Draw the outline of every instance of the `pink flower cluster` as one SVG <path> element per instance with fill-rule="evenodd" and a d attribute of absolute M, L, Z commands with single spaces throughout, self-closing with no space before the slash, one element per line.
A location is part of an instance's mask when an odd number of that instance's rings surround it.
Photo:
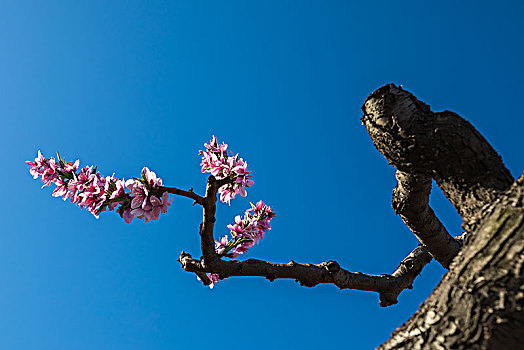
<path fill-rule="evenodd" d="M 127 181 L 110 176 L 104 177 L 92 167 L 87 166 L 77 171 L 79 167 L 79 160 L 72 162 L 65 162 L 57 152 L 58 161 L 53 158 L 45 158 L 39 150 L 38 155 L 33 162 L 25 161 L 30 167 L 30 173 L 34 179 L 40 177 L 44 183 L 43 187 L 55 184 L 56 188 L 53 192 L 53 197 L 61 197 L 65 200 L 70 199 L 72 203 L 79 205 L 82 209 L 85 208 L 97 218 L 99 214 L 107 209 L 111 211 L 118 207 L 117 211 L 126 223 L 130 223 L 135 216 L 146 221 L 158 219 L 160 213 L 165 213 L 170 205 L 167 191 L 160 194 L 160 187 L 163 181 L 145 166 L 142 171 L 142 179 L 131 179 Z M 131 193 L 125 192 L 127 188 Z"/>
<path fill-rule="evenodd" d="M 276 216 L 271 207 L 267 206 L 262 200 L 255 205 L 251 203 L 252 207 L 246 211 L 244 217 L 238 216 L 235 217 L 235 223 L 227 226 L 230 230 L 232 237 L 231 241 L 225 235 L 219 242 L 215 241 L 215 247 L 217 254 L 233 258 L 235 258 L 240 254 L 246 253 L 248 249 L 253 246 L 261 240 L 266 232 L 270 229 L 270 220 Z"/>
<path fill-rule="evenodd" d="M 155 190 L 162 186 L 162 179 L 157 177 L 155 173 L 144 167 L 142 171 L 142 180 L 135 181 L 126 187 L 131 190 L 132 199 L 130 205 L 130 216 L 144 219 L 146 223 L 151 220 L 158 220 L 160 213 L 166 213 L 169 206 L 171 206 L 168 192 L 163 192 L 160 198 L 155 194 Z"/>
<path fill-rule="evenodd" d="M 236 154 L 235 156 L 232 151 L 230 156 L 227 155 L 227 144 L 223 143 L 219 145 L 216 137 L 214 135 L 209 143 L 204 144 L 206 151 L 199 150 L 199 154 L 202 155 L 201 170 L 202 173 L 211 173 L 218 180 L 230 177 L 232 181 L 224 185 L 219 188 L 220 200 L 225 203 L 230 203 L 231 199 L 234 199 L 238 193 L 243 197 L 247 196 L 246 188 L 254 184 L 254 181 L 250 180 L 250 171 L 247 170 L 247 163 Z"/>
<path fill-rule="evenodd" d="M 235 258 L 239 255 L 247 252 L 249 248 L 253 246 L 261 240 L 266 232 L 271 229 L 270 222 L 276 215 L 272 208 L 266 205 L 262 200 L 255 205 L 251 203 L 252 207 L 246 211 L 244 217 L 238 216 L 235 217 L 235 223 L 227 226 L 230 230 L 232 238 L 230 239 L 226 236 L 222 237 L 220 241 L 215 241 L 215 251 L 221 256 Z M 218 274 L 207 274 L 211 281 L 210 288 L 213 288 L 218 281 Z"/>

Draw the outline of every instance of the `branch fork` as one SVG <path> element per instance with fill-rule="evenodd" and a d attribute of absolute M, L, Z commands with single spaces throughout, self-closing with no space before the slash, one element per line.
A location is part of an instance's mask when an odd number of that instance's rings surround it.
<path fill-rule="evenodd" d="M 313 287 L 321 283 L 332 283 L 340 289 L 353 289 L 378 292 L 380 299 L 379 304 L 384 307 L 396 304 L 398 295 L 406 288 L 411 288 L 413 282 L 425 265 L 431 261 L 432 257 L 424 247 L 420 246 L 402 261 L 394 273 L 390 275 L 371 275 L 360 273 L 350 272 L 342 268 L 337 262 L 332 260 L 318 264 L 300 264 L 292 260 L 288 263 L 276 263 L 255 259 L 249 259 L 244 261 L 234 260 L 224 260 L 215 252 L 213 234 L 218 188 L 228 182 L 223 180 L 217 181 L 213 176 L 209 176 L 206 188 L 206 194 L 200 202 L 203 208 L 203 220 L 200 226 L 202 256 L 199 260 L 195 259 L 188 253 L 182 251 L 178 260 L 185 271 L 195 273 L 205 286 L 212 283 L 207 273 L 217 274 L 221 280 L 233 276 L 261 276 L 272 282 L 277 279 L 286 278 L 293 279 L 301 285 L 307 287 Z"/>
<path fill-rule="evenodd" d="M 354 289 L 379 293 L 379 305 L 384 306 L 394 305 L 402 290 L 412 288 L 413 281 L 434 257 L 443 267 L 448 268 L 461 249 L 463 237 L 454 238 L 448 232 L 429 205 L 429 198 L 433 178 L 464 219 L 464 228 L 468 231 L 475 227 L 479 211 L 497 195 L 509 188 L 513 179 L 497 154 L 485 139 L 466 121 L 452 112 L 433 113 L 428 106 L 400 87 L 389 84 L 378 89 L 367 98 L 362 108 L 364 115 L 362 120 L 376 147 L 396 169 L 397 185 L 393 192 L 392 207 L 421 243 L 403 260 L 392 274 L 372 275 L 347 271 L 335 261 L 327 261 L 319 264 L 283 263 L 275 263 L 256 259 L 240 260 L 224 260 L 216 253 L 213 235 L 216 211 L 217 193 L 220 187 L 233 181 L 231 177 L 218 180 L 213 176 L 208 176 L 205 197 L 198 196 L 194 192 L 165 187 L 168 192 L 190 198 L 203 207 L 203 218 L 200 229 L 202 257 L 198 260 L 183 251 L 178 260 L 185 271 L 195 273 L 205 286 L 212 283 L 207 274 L 216 274 L 220 280 L 233 276 L 260 276 L 272 281 L 284 278 L 293 279 L 307 288 L 323 283 L 333 284 L 341 289 Z M 471 143 L 460 148 L 461 135 Z M 466 155 L 460 150 L 474 150 Z"/>

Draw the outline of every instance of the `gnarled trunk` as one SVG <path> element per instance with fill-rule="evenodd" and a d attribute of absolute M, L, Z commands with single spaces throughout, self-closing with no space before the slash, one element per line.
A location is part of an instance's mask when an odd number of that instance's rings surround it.
<path fill-rule="evenodd" d="M 413 316 L 393 333 L 391 338 L 378 349 L 524 349 L 524 207 L 524 173 L 509 191 L 495 200 L 481 224 L 470 236 L 462 250 L 453 261 L 449 271 L 430 296 Z"/>
<path fill-rule="evenodd" d="M 448 111 L 435 113 L 425 104 L 403 89 L 390 84 L 380 88 L 369 96 L 363 106 L 364 115 L 362 119 L 376 147 L 397 170 L 398 185 L 393 194 L 393 207 L 427 250 L 444 266 L 450 269 L 431 295 L 411 318 L 394 332 L 389 340 L 378 349 L 524 349 L 524 174 L 515 182 L 503 164 L 501 158 L 471 124 L 456 114 Z M 432 177 L 464 220 L 465 242 L 461 250 L 427 204 Z"/>

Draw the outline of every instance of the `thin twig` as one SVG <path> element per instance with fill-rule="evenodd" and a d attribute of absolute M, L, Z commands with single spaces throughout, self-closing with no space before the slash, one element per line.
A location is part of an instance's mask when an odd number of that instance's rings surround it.
<path fill-rule="evenodd" d="M 167 192 L 172 194 L 186 197 L 192 199 L 198 204 L 203 205 L 203 197 L 199 196 L 198 194 L 194 193 L 192 189 L 188 191 L 172 187 L 168 187 L 162 186 L 159 188 L 163 191 L 167 191 Z"/>

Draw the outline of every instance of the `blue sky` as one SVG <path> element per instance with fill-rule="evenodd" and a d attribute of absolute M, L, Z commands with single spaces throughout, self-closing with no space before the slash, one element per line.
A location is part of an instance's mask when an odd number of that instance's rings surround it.
<path fill-rule="evenodd" d="M 185 198 L 175 198 L 169 212 L 155 222 L 126 224 L 116 215 L 104 212 L 99 219 L 53 196 L 28 174 L 24 161 L 35 157 L 38 148 L 48 157 L 58 150 L 68 159 L 80 159 L 82 165 L 96 164 L 103 174 L 127 178 L 138 175 L 143 166 L 149 166 L 169 185 L 204 193 L 205 176 L 200 173 L 198 151 L 213 134 L 248 161 L 256 182 L 246 198 L 218 207 L 216 237 L 227 233 L 226 225 L 259 198 L 273 206 L 278 214 L 272 229 L 247 257 L 279 262 L 295 261 L 307 263 L 335 260 L 351 271 L 389 274 L 418 243 L 390 207 L 391 191 L 395 185 L 394 170 L 376 150 L 359 120 L 365 96 L 386 82 L 401 84 L 437 111 L 449 108 L 467 118 L 497 149 L 514 176 L 522 173 L 522 133 L 524 122 L 520 115 L 524 53 L 522 44 L 524 7 L 521 2 L 453 1 L 263 1 L 1 1 L 0 6 L 0 146 L 3 151 L 0 207 L 4 218 L 0 236 L 0 348 L 5 349 L 215 349 L 324 348 L 370 349 L 376 346 L 412 314 L 440 280 L 444 270 L 435 263 L 428 265 L 411 290 L 403 292 L 397 305 L 380 309 L 376 293 L 337 290 L 334 286 L 303 288 L 291 281 L 269 282 L 260 278 L 230 278 L 211 291 L 181 269 L 176 259 L 182 250 L 199 257 L 198 226 L 202 213 Z M 459 217 L 436 188 L 430 201 L 452 234 L 461 234 Z"/>

